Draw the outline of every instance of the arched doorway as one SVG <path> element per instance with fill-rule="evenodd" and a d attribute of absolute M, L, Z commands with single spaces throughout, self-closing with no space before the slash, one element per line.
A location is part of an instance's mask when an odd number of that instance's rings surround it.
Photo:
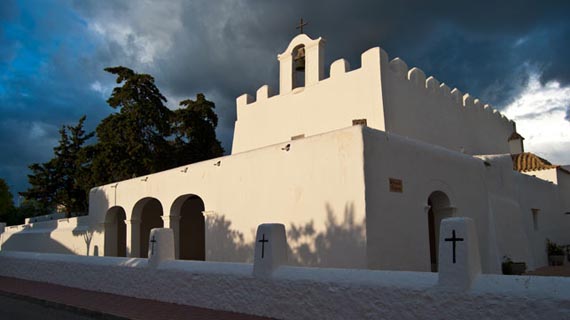
<path fill-rule="evenodd" d="M 121 207 L 116 206 L 109 209 L 106 214 L 105 218 L 104 251 L 104 256 L 109 256 L 126 257 L 126 223 L 125 225 L 126 215 L 125 210 Z"/>
<path fill-rule="evenodd" d="M 135 205 L 133 211 L 133 220 L 138 221 L 138 232 L 133 232 L 132 247 L 131 245 L 132 251 L 131 256 L 135 257 L 148 258 L 148 248 L 150 232 L 153 228 L 163 228 L 163 219 L 162 221 L 163 209 L 161 203 L 156 198 L 145 198 L 138 201 Z"/>
<path fill-rule="evenodd" d="M 193 195 L 185 195 L 178 198 L 174 203 L 172 209 L 172 215 L 180 217 L 178 228 L 175 232 L 176 233 L 178 258 L 186 260 L 205 260 L 205 220 L 203 212 L 205 208 L 203 200 L 199 196 Z"/>
<path fill-rule="evenodd" d="M 443 191 L 434 191 L 428 198 L 428 217 L 429 239 L 430 254 L 431 272 L 438 272 L 438 260 L 439 232 L 441 220 L 453 216 L 453 209 L 450 205 L 449 197 Z"/>

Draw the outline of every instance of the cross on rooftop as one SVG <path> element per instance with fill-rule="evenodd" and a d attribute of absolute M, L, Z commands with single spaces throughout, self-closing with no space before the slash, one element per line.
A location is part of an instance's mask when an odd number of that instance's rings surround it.
<path fill-rule="evenodd" d="M 456 262 L 456 242 L 460 241 L 464 241 L 464 239 L 462 238 L 456 238 L 456 234 L 454 229 L 452 232 L 452 237 L 450 238 L 445 238 L 444 240 L 447 242 L 451 241 L 453 244 L 453 264 L 457 263 Z"/>
<path fill-rule="evenodd" d="M 261 257 L 263 260 L 264 256 L 264 246 L 267 241 L 268 243 L 268 239 L 265 239 L 265 234 L 263 234 L 262 237 L 262 239 L 258 240 L 262 245 L 262 252 Z"/>
<path fill-rule="evenodd" d="M 296 28 L 296 29 L 300 29 L 300 34 L 303 34 L 304 33 L 303 28 L 304 26 L 308 25 L 308 22 L 304 22 L 302 17 L 299 24 Z"/>

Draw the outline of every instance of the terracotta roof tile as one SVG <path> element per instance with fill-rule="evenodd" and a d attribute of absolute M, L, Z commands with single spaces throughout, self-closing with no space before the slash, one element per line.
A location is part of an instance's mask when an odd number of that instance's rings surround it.
<path fill-rule="evenodd" d="M 511 155 L 513 163 L 513 169 L 520 172 L 543 170 L 557 168 L 561 166 L 551 164 L 550 162 L 532 153 L 528 152 L 516 154 Z"/>

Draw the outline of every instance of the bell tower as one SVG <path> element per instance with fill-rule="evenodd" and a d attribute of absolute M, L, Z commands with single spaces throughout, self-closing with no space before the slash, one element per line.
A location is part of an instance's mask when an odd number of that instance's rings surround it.
<path fill-rule="evenodd" d="M 314 40 L 302 33 L 296 36 L 290 43 L 286 50 L 277 56 L 280 64 L 280 81 L 279 86 L 280 90 L 279 95 L 290 93 L 294 88 L 299 87 L 302 81 L 296 80 L 300 76 L 304 76 L 304 86 L 310 86 L 316 84 L 324 78 L 324 48 L 325 40 L 320 37 Z M 304 63 L 304 72 L 303 69 L 303 61 Z"/>
<path fill-rule="evenodd" d="M 362 54 L 360 68 L 352 71 L 346 59 L 338 59 L 330 65 L 330 73 L 325 72 L 325 40 L 321 38 L 313 39 L 302 32 L 293 38 L 282 53 L 277 55 L 279 63 L 279 89 L 274 91 L 269 85 L 261 85 L 254 96 L 244 93 L 236 99 L 236 110 L 237 116 L 232 147 L 232 154 L 270 146 L 280 143 L 284 143 L 282 147 L 297 140 L 356 125 L 365 126 L 379 130 L 384 130 L 384 118 L 380 64 L 388 65 L 387 54 L 379 48 L 373 48 Z M 349 106 L 346 101 L 352 102 Z M 302 21 L 299 28 L 304 25 Z"/>

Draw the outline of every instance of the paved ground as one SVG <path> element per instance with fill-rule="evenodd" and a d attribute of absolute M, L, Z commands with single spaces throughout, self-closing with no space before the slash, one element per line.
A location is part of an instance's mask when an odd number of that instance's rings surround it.
<path fill-rule="evenodd" d="M 98 292 L 84 290 L 39 282 L 4 277 L 0 277 L 0 319 L 122 319 L 200 319 L 259 320 L 268 318 L 259 317 L 235 313 L 161 302 Z"/>
<path fill-rule="evenodd" d="M 51 305 L 40 300 L 35 300 L 18 296 L 10 296 L 0 293 L 0 319 L 21 320 L 33 319 L 52 320 L 78 320 L 103 319 L 103 317 L 92 313 L 84 312 L 80 310 L 74 310 L 60 306 Z"/>

